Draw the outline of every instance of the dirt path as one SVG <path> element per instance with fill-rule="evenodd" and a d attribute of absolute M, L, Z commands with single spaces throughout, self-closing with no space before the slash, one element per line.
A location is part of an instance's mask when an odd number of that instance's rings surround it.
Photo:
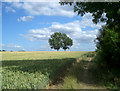
<path fill-rule="evenodd" d="M 91 57 L 84 66 L 83 78 L 82 78 L 84 83 L 88 83 L 89 81 L 88 68 L 91 61 Z"/>
<path fill-rule="evenodd" d="M 102 86 L 98 86 L 94 83 L 93 85 L 93 81 L 89 76 L 89 66 L 91 63 L 91 58 L 87 59 L 89 60 L 84 61 L 82 66 L 83 72 L 79 74 L 82 74 L 80 76 L 80 80 L 78 84 L 79 84 L 81 85 L 76 88 L 76 86 L 74 89 L 106 89 Z M 76 60 L 76 62 L 74 62 L 71 66 L 71 67 L 67 68 L 64 72 L 64 74 L 69 73 L 67 72 L 71 71 L 72 67 L 76 67 L 75 66 L 81 62 L 82 58 L 78 58 L 80 59 Z M 60 89 L 59 84 L 53 84 L 49 86 L 48 85 L 48 89 Z M 63 83 L 59 83 L 61 84 L 64 84 L 64 80 L 65 74 L 63 78 L 62 76 Z"/>
<path fill-rule="evenodd" d="M 89 60 L 84 61 L 83 68 L 83 72 L 81 77 L 82 77 L 81 85 L 80 89 L 105 89 L 105 87 L 104 86 L 100 86 L 96 83 L 94 81 L 94 74 L 91 79 L 89 72 L 89 67 L 91 63 L 92 58 L 87 59 Z"/>

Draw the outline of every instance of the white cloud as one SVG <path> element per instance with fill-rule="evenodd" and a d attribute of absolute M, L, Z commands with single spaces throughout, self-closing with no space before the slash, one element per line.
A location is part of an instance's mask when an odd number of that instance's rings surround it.
<path fill-rule="evenodd" d="M 24 22 L 28 21 L 32 21 L 34 17 L 32 16 L 22 16 L 24 17 L 20 17 L 20 18 L 16 20 L 19 21 L 24 21 Z"/>
<path fill-rule="evenodd" d="M 11 7 L 14 6 L 12 7 L 21 8 L 23 7 L 23 4 L 22 3 L 14 2 L 12 3 L 10 4 L 12 4 Z"/>
<path fill-rule="evenodd" d="M 93 18 L 91 13 L 86 13 L 82 18 L 81 22 L 79 23 L 82 29 L 83 28 L 84 28 L 88 26 L 94 28 L 101 28 L 101 25 L 104 25 L 106 23 L 102 23 L 94 24 L 92 20 Z"/>
<path fill-rule="evenodd" d="M 29 30 L 28 34 L 24 35 L 23 34 L 20 36 L 23 36 L 29 40 L 33 41 L 37 40 L 42 41 L 40 40 L 45 40 L 47 41 L 49 39 L 50 35 L 54 33 L 54 32 L 58 32 L 65 33 L 70 37 L 73 39 L 75 45 L 79 45 L 85 43 L 93 43 L 94 38 L 95 39 L 98 32 L 98 30 L 96 30 L 102 26 L 100 25 L 99 24 L 95 26 L 96 25 L 92 22 L 89 24 L 90 21 L 93 21 L 89 19 L 87 15 L 89 15 L 88 14 L 85 16 L 83 17 L 81 21 L 75 20 L 77 21 L 69 22 L 71 23 L 61 24 L 56 22 L 52 23 L 52 25 L 50 27 L 41 29 L 35 29 Z M 92 30 L 89 30 L 83 31 L 82 28 L 86 28 L 87 27 L 91 27 L 96 29 Z M 87 21 L 89 20 L 89 22 L 85 22 Z"/>
<path fill-rule="evenodd" d="M 87 44 L 86 42 L 86 44 L 74 45 L 69 49 L 72 51 L 94 51 L 96 48 L 95 44 L 91 43 Z"/>
<path fill-rule="evenodd" d="M 25 50 L 22 46 L 13 44 L 0 44 L 0 47 L 3 47 L 1 48 L 8 51 L 13 50 L 14 51 Z"/>
<path fill-rule="evenodd" d="M 73 7 L 72 6 L 70 7 L 67 5 L 62 6 L 57 2 L 25 2 L 23 3 L 15 3 L 11 4 L 14 6 L 12 7 L 20 8 L 24 9 L 28 14 L 33 15 L 42 15 L 53 16 L 57 16 L 55 15 L 60 16 L 72 17 L 76 14 L 73 12 Z"/>
<path fill-rule="evenodd" d="M 39 29 L 35 29 L 29 30 L 28 34 L 26 35 L 20 34 L 20 36 L 23 36 L 27 39 L 31 41 L 40 40 L 48 40 L 48 39 L 52 33 L 51 30 L 50 32 L 48 28 L 45 28 L 41 30 Z"/>
<path fill-rule="evenodd" d="M 90 48 L 93 49 L 95 48 L 94 39 L 95 39 L 98 32 L 98 29 L 102 27 L 100 26 L 104 24 L 102 23 L 98 23 L 97 25 L 92 22 L 92 17 L 90 13 L 86 13 L 84 17 L 83 16 L 79 22 L 79 20 L 75 20 L 75 21 L 63 24 L 57 22 L 53 22 L 50 27 L 39 29 L 33 29 L 29 30 L 27 34 L 21 34 L 21 36 L 23 36 L 29 40 L 33 41 L 37 40 L 38 41 L 42 41 L 46 42 L 44 41 L 48 42 L 48 39 L 51 37 L 49 36 L 55 32 L 58 32 L 65 33 L 71 38 L 73 39 L 73 43 L 74 45 L 71 50 L 74 49 L 72 50 L 76 49 L 77 50 L 81 44 L 82 45 L 94 45 L 91 47 L 89 46 L 90 47 L 87 49 L 86 50 L 90 49 Z M 91 29 L 92 30 L 88 30 L 88 28 L 86 27 L 90 27 Z M 50 45 L 46 44 L 45 47 L 46 45 L 48 46 Z M 86 48 L 87 48 L 87 46 L 85 47 Z"/>
<path fill-rule="evenodd" d="M 6 6 L 6 8 L 5 6 L 6 12 L 12 11 L 10 12 L 16 12 L 16 10 L 10 7 Z"/>

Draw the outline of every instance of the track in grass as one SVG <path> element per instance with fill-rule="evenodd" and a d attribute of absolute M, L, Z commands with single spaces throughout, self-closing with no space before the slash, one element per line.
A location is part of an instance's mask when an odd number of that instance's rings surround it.
<path fill-rule="evenodd" d="M 91 63 L 91 58 L 93 57 L 89 57 L 83 56 L 83 57 L 76 61 L 72 67 L 71 65 L 71 69 L 70 67 L 69 71 L 66 71 L 66 74 L 64 78 L 63 77 L 63 82 L 52 86 L 48 89 L 106 89 L 104 85 L 98 83 L 100 82 L 97 82 L 96 84 L 96 79 L 93 77 L 95 77 L 93 73 L 92 76 L 89 70 L 89 67 Z"/>

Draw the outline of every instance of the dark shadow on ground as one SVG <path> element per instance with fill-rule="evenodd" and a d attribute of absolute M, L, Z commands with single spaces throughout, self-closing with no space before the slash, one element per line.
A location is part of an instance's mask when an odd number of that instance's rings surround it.
<path fill-rule="evenodd" d="M 65 58 L 63 59 L 53 59 L 37 60 L 17 60 L 11 61 L 13 60 L 6 61 L 2 61 L 2 67 L 5 69 L 16 72 L 17 71 L 29 72 L 30 73 L 41 72 L 43 74 L 50 74 L 50 79 L 53 79 L 58 73 L 59 75 L 61 71 L 65 69 L 69 66 L 74 62 L 77 60 L 74 58 Z"/>

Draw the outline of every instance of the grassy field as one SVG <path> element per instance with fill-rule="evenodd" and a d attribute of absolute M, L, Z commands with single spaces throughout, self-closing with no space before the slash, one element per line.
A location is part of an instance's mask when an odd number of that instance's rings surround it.
<path fill-rule="evenodd" d="M 88 52 L 2 52 L 2 89 L 42 89 L 47 88 L 49 83 L 58 75 L 59 75 L 59 71 L 60 72 L 69 66 L 84 54 Z"/>

